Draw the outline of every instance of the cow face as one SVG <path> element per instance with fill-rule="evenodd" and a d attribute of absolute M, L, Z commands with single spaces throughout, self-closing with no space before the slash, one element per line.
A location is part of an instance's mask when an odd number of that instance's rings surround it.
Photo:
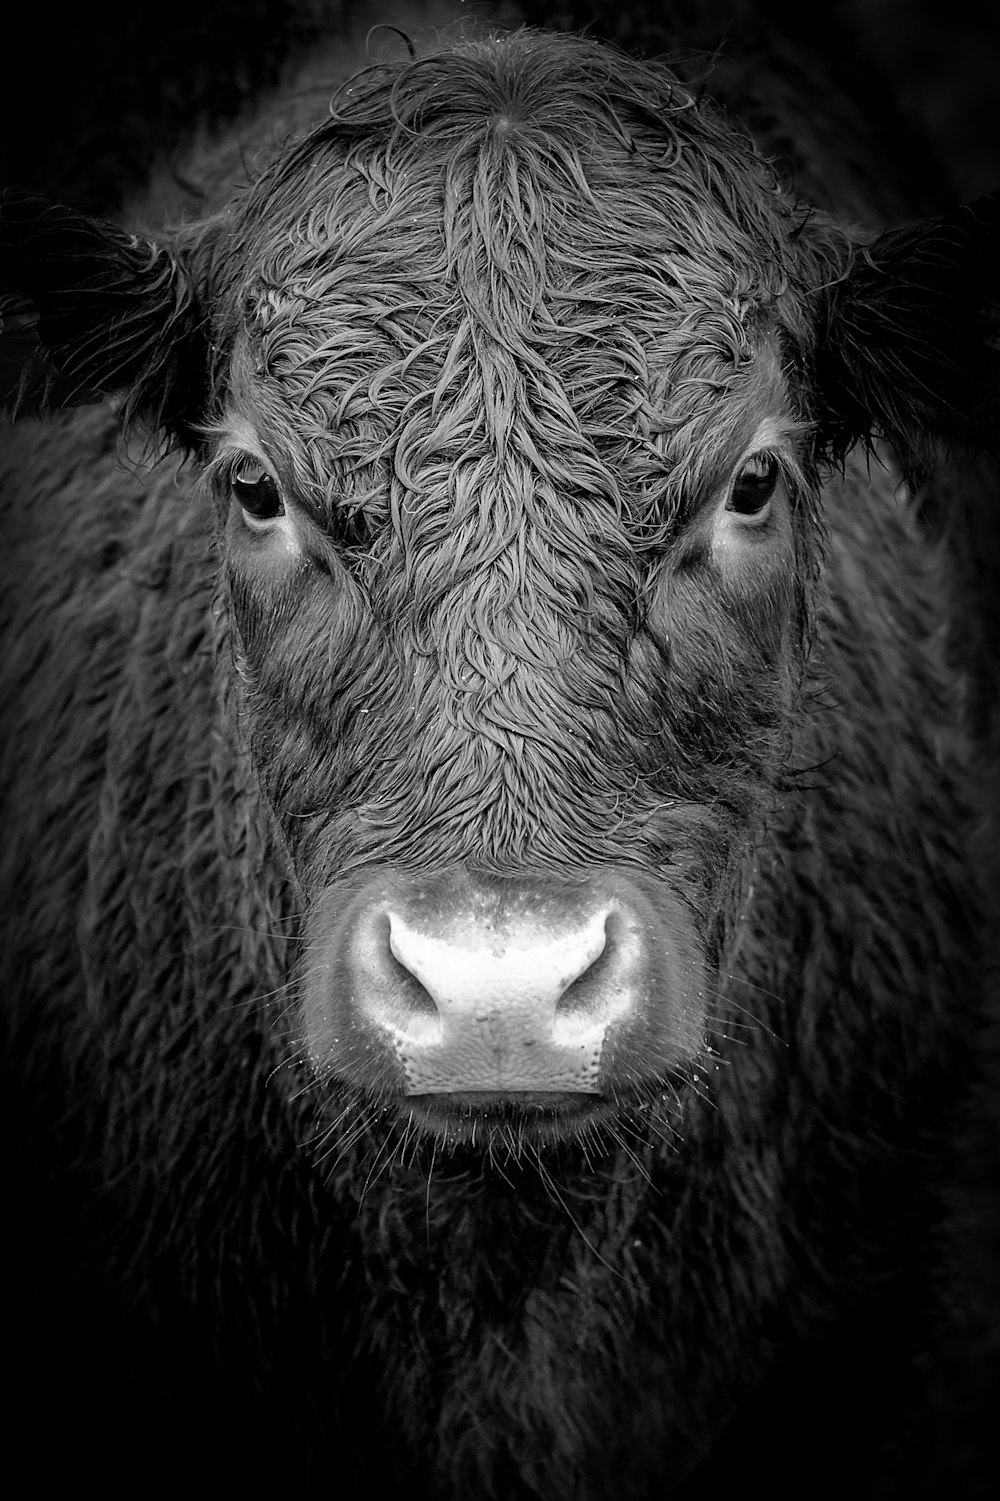
<path fill-rule="evenodd" d="M 859 261 L 849 233 L 805 217 L 742 137 L 662 71 L 581 43 L 526 33 L 363 75 L 338 96 L 331 119 L 281 156 L 230 212 L 164 254 L 74 219 L 79 262 L 109 256 L 132 295 L 115 349 L 134 396 L 167 427 L 210 439 L 205 484 L 217 497 L 244 718 L 257 775 L 306 906 L 300 1025 L 315 1073 L 455 1140 L 497 1108 L 557 1137 L 622 1107 L 664 1100 L 703 1059 L 717 941 L 738 903 L 741 871 L 784 764 L 817 556 L 816 460 L 880 425 L 910 456 L 951 400 L 935 398 L 928 368 L 949 380 L 980 335 L 965 302 L 921 272 L 925 232 Z M 86 285 L 74 302 L 27 272 L 20 279 L 48 316 L 59 381 L 107 388 L 85 317 Z M 877 363 L 871 344 L 897 376 L 902 350 L 919 349 L 922 410 Z M 952 312 L 944 354 L 926 324 L 930 283 Z"/>
<path fill-rule="evenodd" d="M 706 968 L 720 912 L 774 781 L 797 663 L 803 576 L 811 549 L 805 430 L 785 373 L 781 207 L 765 216 L 763 169 L 710 120 L 683 117 L 683 168 L 648 127 L 626 137 L 607 104 L 551 84 L 548 56 L 494 49 L 415 72 L 408 116 L 392 120 L 388 81 L 376 75 L 345 106 L 345 118 L 313 135 L 258 184 L 234 233 L 244 274 L 231 290 L 230 361 L 210 472 L 224 515 L 226 563 L 255 764 L 310 908 L 304 985 L 305 1040 L 316 1068 L 448 1119 L 472 1097 L 513 1096 L 570 1113 L 686 1072 L 703 1048 Z M 710 196 L 720 150 L 763 221 L 746 229 Z"/>

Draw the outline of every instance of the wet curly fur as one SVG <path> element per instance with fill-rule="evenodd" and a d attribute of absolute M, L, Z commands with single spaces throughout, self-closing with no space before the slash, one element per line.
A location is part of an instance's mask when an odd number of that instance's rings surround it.
<path fill-rule="evenodd" d="M 916 473 L 937 436 L 977 443 L 983 419 L 951 424 L 961 368 L 915 427 L 905 390 L 873 388 L 879 314 L 837 346 L 819 336 L 830 292 L 887 249 L 788 198 L 750 142 L 667 73 L 585 43 L 527 34 L 367 73 L 224 214 L 178 232 L 134 272 L 110 366 L 131 375 L 128 405 L 203 454 L 227 410 L 251 416 L 330 543 L 326 595 L 301 575 L 271 587 L 229 563 L 211 492 L 225 490 L 225 446 L 202 481 L 169 457 L 143 482 L 115 463 L 116 418 L 100 407 L 14 430 L 2 455 L 11 506 L 5 695 L 23 703 L 8 736 L 6 870 L 20 915 L 5 961 L 24 1106 L 25 1286 L 60 1289 L 26 1373 L 72 1412 L 79 1465 L 121 1486 L 151 1451 L 171 1481 L 299 1483 L 311 1494 L 647 1499 L 696 1472 L 683 1494 L 710 1496 L 746 1471 L 788 1496 L 802 1493 L 788 1430 L 813 1447 L 811 1494 L 843 1495 L 918 1399 L 910 1359 L 928 1335 L 933 1232 L 977 971 L 975 896 L 965 851 L 970 756 L 950 638 L 949 556 L 926 542 L 886 450 L 829 467 L 874 425 Z M 299 1051 L 294 984 L 311 890 L 373 861 L 548 871 L 607 859 L 672 870 L 717 962 L 705 1049 L 690 1077 L 583 1140 L 545 1149 L 508 1128 L 454 1153 L 382 1118 L 378 1103 L 313 1079 Z M 795 588 L 756 605 L 727 598 L 696 558 L 676 568 L 671 541 L 760 413 L 764 332 L 790 385 Z M 93 384 L 95 333 L 79 301 L 47 329 L 43 289 L 19 238 L 21 288 L 38 299 L 54 404 Z M 675 600 L 667 633 L 650 602 L 667 565 Z M 123 1428 L 107 1452 L 94 1414 L 108 1408 Z M 971 350 L 976 326 L 963 310 L 957 347 Z"/>

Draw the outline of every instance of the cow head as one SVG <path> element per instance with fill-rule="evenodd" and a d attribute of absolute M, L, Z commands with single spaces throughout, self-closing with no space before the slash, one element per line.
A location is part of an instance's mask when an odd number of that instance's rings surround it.
<path fill-rule="evenodd" d="M 4 280 L 35 309 L 48 404 L 124 390 L 127 409 L 198 452 L 217 510 L 245 720 L 259 783 L 306 907 L 300 1024 L 315 1073 L 452 1140 L 472 1135 L 489 1110 L 557 1136 L 670 1094 L 705 1056 L 717 945 L 739 908 L 741 872 L 784 766 L 818 560 L 818 471 L 856 441 L 880 433 L 913 468 L 939 440 L 981 442 L 991 379 L 980 318 L 996 204 L 871 239 L 810 214 L 785 193 L 745 137 L 659 66 L 631 61 L 588 42 L 523 33 L 364 73 L 339 92 L 329 119 L 284 151 L 230 209 L 158 246 L 25 195 L 7 195 L 0 217 Z"/>

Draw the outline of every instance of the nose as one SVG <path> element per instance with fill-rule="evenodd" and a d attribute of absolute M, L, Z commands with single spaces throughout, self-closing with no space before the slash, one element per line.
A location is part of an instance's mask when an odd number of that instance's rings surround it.
<path fill-rule="evenodd" d="M 347 1077 L 378 1093 L 429 1094 L 543 1092 L 604 1094 L 669 1069 L 699 1047 L 703 1015 L 701 958 L 690 924 L 676 901 L 665 906 L 662 889 L 647 890 L 627 873 L 608 871 L 572 882 L 535 879 L 476 881 L 463 874 L 423 879 L 388 871 L 348 896 L 332 885 L 314 912 L 304 996 L 305 1040 L 318 1071 Z"/>
<path fill-rule="evenodd" d="M 371 953 L 372 970 L 382 983 L 368 994 L 367 1014 L 393 1037 L 411 1093 L 534 1089 L 596 1092 L 599 1063 L 607 1027 L 629 1005 L 622 972 L 627 965 L 627 942 L 609 932 L 610 908 L 603 904 L 570 927 L 551 931 L 525 914 L 502 922 L 461 924 L 445 937 L 434 936 L 391 909 L 387 914 L 386 950 Z"/>

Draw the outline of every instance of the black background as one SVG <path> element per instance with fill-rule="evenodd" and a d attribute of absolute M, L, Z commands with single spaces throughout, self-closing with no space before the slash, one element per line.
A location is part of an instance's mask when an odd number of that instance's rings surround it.
<path fill-rule="evenodd" d="M 172 151 L 199 122 L 226 121 L 258 90 L 276 80 L 283 62 L 318 34 L 352 24 L 356 30 L 401 10 L 398 0 L 179 0 L 155 5 L 119 0 L 93 0 L 70 7 L 23 4 L 4 23 L 0 60 L 0 181 L 37 189 L 93 212 L 115 213 L 158 158 Z M 966 199 L 1000 184 L 1000 43 L 994 35 L 993 6 L 980 0 L 829 0 L 825 5 L 759 0 L 776 27 L 809 25 L 821 39 L 835 25 L 845 25 L 860 68 L 874 70 L 950 171 L 956 198 Z M 644 35 L 655 52 L 658 25 L 670 11 L 698 11 L 697 0 L 526 0 L 530 20 L 576 25 L 629 42 Z M 702 0 L 724 14 L 726 0 Z M 462 10 L 482 9 L 474 0 Z"/>
<path fill-rule="evenodd" d="M 118 213 L 158 160 L 168 159 L 198 125 L 224 122 L 278 77 L 283 63 L 321 34 L 349 24 L 362 30 L 398 7 L 389 0 L 167 0 L 155 5 L 136 0 L 95 0 L 70 7 L 23 3 L 0 31 L 0 181 L 37 189 L 93 213 Z M 820 30 L 836 19 L 866 72 L 885 87 L 946 169 L 956 202 L 1000 186 L 1000 52 L 990 0 L 799 0 L 759 0 L 777 26 L 810 24 Z M 584 26 L 627 43 L 647 32 L 654 52 L 656 24 L 668 7 L 665 0 L 529 0 L 524 7 L 531 20 Z M 997 1288 L 996 1251 L 999 1224 L 988 1186 L 984 1184 L 982 1260 L 969 1274 L 987 1301 Z M 700 0 L 675 0 L 693 10 Z"/>

